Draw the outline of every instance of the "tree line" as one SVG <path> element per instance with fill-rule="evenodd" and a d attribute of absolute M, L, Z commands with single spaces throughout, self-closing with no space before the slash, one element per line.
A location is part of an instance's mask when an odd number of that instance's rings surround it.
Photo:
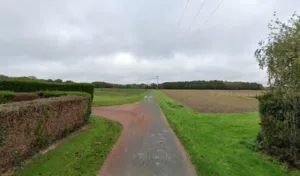
<path fill-rule="evenodd" d="M 208 81 L 199 80 L 197 81 L 187 81 L 169 82 L 165 82 L 160 84 L 159 83 L 158 88 L 163 89 L 210 89 L 229 90 L 260 90 L 264 89 L 263 85 L 259 84 L 260 83 L 248 82 L 233 82 L 216 80 Z M 104 82 L 95 82 L 91 83 L 94 84 L 95 88 L 129 88 L 150 89 L 156 89 L 157 85 L 153 83 L 149 85 L 147 84 L 116 84 Z"/>
<path fill-rule="evenodd" d="M 62 79 L 38 79 L 37 77 L 33 76 L 27 76 L 15 77 L 11 77 L 4 75 L 0 74 L 0 80 L 14 79 L 23 80 L 36 80 L 49 82 L 58 83 L 75 83 L 74 81 L 70 80 L 63 81 Z"/>
<path fill-rule="evenodd" d="M 169 82 L 165 82 L 158 85 L 158 89 L 208 89 L 229 90 L 260 90 L 264 89 L 263 85 L 253 82 L 234 82 L 218 80 L 205 81 L 203 80 L 198 80 L 194 81 L 185 81 Z M 95 88 L 115 88 L 136 89 L 155 89 L 157 88 L 157 84 L 154 83 L 150 84 L 143 84 L 145 83 L 137 84 L 119 84 L 111 83 L 100 81 L 99 81 L 92 82 Z M 0 79 L 23 79 L 38 80 L 57 83 L 75 83 L 71 80 L 68 80 L 64 81 L 60 79 L 39 79 L 33 76 L 27 77 L 9 77 L 4 75 L 0 75 Z"/>
<path fill-rule="evenodd" d="M 263 89 L 263 85 L 259 84 L 260 83 L 248 82 L 233 82 L 217 80 L 208 81 L 200 80 L 198 81 L 188 81 L 172 82 L 168 82 L 162 83 L 161 87 L 165 89 L 209 89 L 228 90 L 261 90 Z"/>
<path fill-rule="evenodd" d="M 147 84 L 118 84 L 105 82 L 101 82 L 97 81 L 98 82 L 92 82 L 93 85 L 94 83 L 94 87 L 97 88 L 119 88 L 136 89 L 151 89 L 156 88 L 156 84 L 153 84 L 155 83 L 149 85 Z"/>

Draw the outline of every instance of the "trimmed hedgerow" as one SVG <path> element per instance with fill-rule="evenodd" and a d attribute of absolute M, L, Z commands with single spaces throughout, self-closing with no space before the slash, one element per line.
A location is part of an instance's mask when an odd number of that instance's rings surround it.
<path fill-rule="evenodd" d="M 0 104 L 4 104 L 7 103 L 12 102 L 13 98 L 15 97 L 15 93 L 14 92 L 6 91 L 0 91 Z"/>
<path fill-rule="evenodd" d="M 68 91 L 85 92 L 90 94 L 92 99 L 93 99 L 94 90 L 94 86 L 93 84 L 85 83 L 54 83 L 37 80 L 23 80 L 13 79 L 10 79 L 6 80 L 0 80 L 0 90 L 7 90 L 17 92 L 29 92 L 44 91 L 48 90 L 49 91 Z"/>
<path fill-rule="evenodd" d="M 46 98 L 22 102 L 10 103 L 0 106 L 0 175 L 7 169 L 20 164 L 29 157 L 32 156 L 41 149 L 47 146 L 55 141 L 65 136 L 65 129 L 75 130 L 86 124 L 85 117 L 88 107 L 88 98 L 83 96 L 63 96 L 61 97 Z"/>
<path fill-rule="evenodd" d="M 297 168 L 300 168 L 300 108 L 300 94 L 298 93 L 291 95 L 283 97 L 277 96 L 271 93 L 268 93 L 258 98 L 260 102 L 259 106 L 261 131 L 259 134 L 257 139 L 260 146 L 263 150 L 272 155 L 277 157 L 280 161 L 289 163 L 291 165 Z"/>
<path fill-rule="evenodd" d="M 72 95 L 77 96 L 84 96 L 89 98 L 89 100 L 88 109 L 85 116 L 85 119 L 87 122 L 91 114 L 92 100 L 91 95 L 87 93 L 83 92 L 79 92 L 63 91 L 37 91 L 39 92 L 35 92 L 42 98 L 45 98 L 56 97 Z"/>

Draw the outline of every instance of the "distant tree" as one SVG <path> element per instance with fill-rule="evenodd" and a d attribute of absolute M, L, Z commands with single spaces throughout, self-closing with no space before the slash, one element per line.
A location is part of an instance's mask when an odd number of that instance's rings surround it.
<path fill-rule="evenodd" d="M 157 85 L 155 83 L 151 83 L 153 84 L 150 84 L 150 89 L 156 89 Z"/>
<path fill-rule="evenodd" d="M 53 81 L 57 83 L 61 83 L 64 82 L 60 79 L 57 79 Z"/>
<path fill-rule="evenodd" d="M 259 42 L 260 48 L 255 51 L 255 56 L 259 63 L 261 69 L 267 68 L 268 78 L 268 83 L 272 90 L 280 94 L 290 92 L 299 91 L 300 89 L 300 37 L 300 17 L 295 13 L 287 23 L 282 22 L 276 17 L 276 13 L 273 14 L 276 20 L 271 22 L 268 26 L 270 31 L 268 38 Z"/>
<path fill-rule="evenodd" d="M 35 79 L 36 81 L 37 77 L 35 76 L 29 76 L 26 78 L 31 79 Z"/>
<path fill-rule="evenodd" d="M 9 77 L 5 75 L 0 74 L 0 80 L 3 79 L 8 79 Z"/>
<path fill-rule="evenodd" d="M 74 81 L 70 80 L 66 80 L 65 83 L 74 83 Z"/>

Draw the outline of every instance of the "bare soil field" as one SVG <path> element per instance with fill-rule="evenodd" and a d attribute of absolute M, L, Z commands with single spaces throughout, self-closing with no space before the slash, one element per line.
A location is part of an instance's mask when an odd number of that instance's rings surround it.
<path fill-rule="evenodd" d="M 254 97 L 262 93 L 262 91 L 227 90 L 162 90 L 163 93 L 180 102 L 187 106 L 188 106 L 196 111 L 204 113 L 223 113 L 244 112 L 253 112 L 258 110 L 258 101 Z"/>

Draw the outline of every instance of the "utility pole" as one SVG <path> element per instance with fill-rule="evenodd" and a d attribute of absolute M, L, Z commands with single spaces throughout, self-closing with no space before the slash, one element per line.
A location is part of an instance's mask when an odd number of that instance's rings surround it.
<path fill-rule="evenodd" d="M 159 76 L 156 76 L 157 82 L 157 90 L 158 88 L 158 82 Z"/>

